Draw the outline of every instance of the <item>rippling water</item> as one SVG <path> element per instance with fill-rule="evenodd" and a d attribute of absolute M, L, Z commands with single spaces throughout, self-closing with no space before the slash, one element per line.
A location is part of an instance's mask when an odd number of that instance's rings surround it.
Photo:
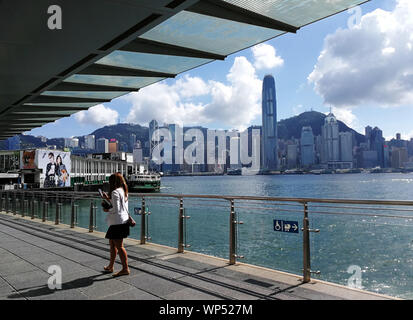
<path fill-rule="evenodd" d="M 405 211 L 396 213 L 407 218 L 341 215 L 314 213 L 318 212 L 333 213 L 338 210 L 327 208 L 314 208 L 310 207 L 310 227 L 320 229 L 320 233 L 311 233 L 311 269 L 320 271 L 321 275 L 312 275 L 316 278 L 345 285 L 356 283 L 352 279 L 360 279 L 362 288 L 366 290 L 408 299 L 413 299 L 413 219 L 413 212 Z M 218 176 L 196 177 L 165 177 L 162 181 L 162 193 L 187 194 L 236 195 L 285 197 L 361 199 L 413 200 L 413 174 L 344 174 L 340 175 L 292 175 L 270 176 Z M 296 234 L 279 233 L 273 230 L 273 219 L 298 221 L 301 229 L 303 216 L 302 208 L 291 206 L 291 210 L 279 210 L 256 203 L 253 208 L 235 203 L 238 220 L 245 222 L 238 228 L 238 254 L 246 257 L 241 261 L 302 275 L 302 233 Z M 213 202 L 198 200 L 189 201 L 184 200 L 186 215 L 191 216 L 187 221 L 186 242 L 192 246 L 187 249 L 228 259 L 229 243 L 229 201 Z M 159 200 L 147 198 L 147 205 L 151 213 L 148 222 L 151 242 L 177 247 L 178 229 L 178 201 L 174 199 Z M 88 225 L 88 205 L 83 204 L 79 216 L 79 224 Z M 98 229 L 105 232 L 104 213 L 98 212 Z M 132 237 L 139 238 L 139 217 L 136 217 L 138 224 L 132 231 Z M 139 200 L 130 201 L 130 209 L 141 206 Z M 383 209 L 379 214 L 395 214 Z M 358 213 L 369 213 L 369 209 L 363 210 Z M 355 210 L 347 209 L 341 211 L 350 212 Z"/>

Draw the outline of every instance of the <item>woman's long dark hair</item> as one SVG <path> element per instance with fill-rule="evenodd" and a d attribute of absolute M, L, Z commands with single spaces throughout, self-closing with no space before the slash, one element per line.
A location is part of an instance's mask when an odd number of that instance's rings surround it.
<path fill-rule="evenodd" d="M 122 188 L 123 189 L 125 193 L 125 197 L 128 197 L 128 188 L 125 180 L 121 173 L 118 172 L 113 174 L 109 177 L 109 197 L 111 197 L 112 192 L 118 188 Z"/>

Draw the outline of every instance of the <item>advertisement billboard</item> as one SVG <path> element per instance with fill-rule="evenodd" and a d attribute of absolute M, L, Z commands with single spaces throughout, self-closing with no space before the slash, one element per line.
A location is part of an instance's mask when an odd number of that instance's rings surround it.
<path fill-rule="evenodd" d="M 35 158 L 35 150 L 28 151 L 24 150 L 26 151 L 22 151 L 22 155 L 21 159 L 22 163 L 21 168 L 24 169 L 36 169 Z"/>
<path fill-rule="evenodd" d="M 70 175 L 71 165 L 70 152 L 65 152 L 57 150 L 36 150 L 37 156 L 37 165 L 39 169 L 42 169 L 41 182 L 41 187 L 47 188 L 56 187 L 70 187 Z"/>

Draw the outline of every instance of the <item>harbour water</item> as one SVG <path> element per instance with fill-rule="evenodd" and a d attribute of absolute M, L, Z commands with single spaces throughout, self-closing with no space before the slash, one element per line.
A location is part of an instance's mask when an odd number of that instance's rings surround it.
<path fill-rule="evenodd" d="M 344 285 L 353 284 L 366 290 L 402 298 L 413 299 L 413 211 L 400 213 L 407 218 L 397 218 L 313 213 L 309 211 L 310 227 L 320 229 L 320 233 L 311 233 L 311 270 L 322 272 L 311 277 Z M 162 193 L 183 194 L 236 195 L 311 198 L 403 200 L 413 200 L 413 174 L 361 174 L 247 176 L 165 177 L 162 181 Z M 274 219 L 298 221 L 301 229 L 303 216 L 301 208 L 288 211 L 272 210 L 256 203 L 254 210 L 250 206 L 237 205 L 237 201 L 235 205 L 238 218 L 244 222 L 238 229 L 238 254 L 245 257 L 239 261 L 302 275 L 302 234 L 274 232 Z M 185 200 L 185 214 L 191 217 L 186 222 L 186 242 L 192 246 L 186 249 L 228 259 L 229 245 L 228 237 L 229 221 L 229 205 L 227 200 L 210 202 L 198 200 Z M 178 200 L 170 198 L 159 199 L 146 198 L 147 206 L 151 214 L 148 219 L 148 232 L 152 242 L 176 247 L 178 236 Z M 87 226 L 89 203 L 80 204 L 79 215 L 79 226 Z M 97 209 L 97 230 L 105 231 L 104 213 Z M 139 217 L 136 216 L 137 226 L 131 230 L 131 237 L 139 239 Z M 130 200 L 130 211 L 140 206 L 140 200 Z M 64 220 L 68 219 L 68 210 L 64 209 Z M 333 214 L 335 209 L 323 209 L 328 210 Z M 385 211 L 380 213 L 391 214 Z"/>

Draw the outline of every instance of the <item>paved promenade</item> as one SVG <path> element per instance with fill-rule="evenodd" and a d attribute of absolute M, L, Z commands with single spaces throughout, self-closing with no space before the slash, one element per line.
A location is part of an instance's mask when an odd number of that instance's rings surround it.
<path fill-rule="evenodd" d="M 298 276 L 244 264 L 229 266 L 226 260 L 188 252 L 178 254 L 176 249 L 150 244 L 140 245 L 138 240 L 128 239 L 125 246 L 129 256 L 130 275 L 116 278 L 102 272 L 103 266 L 107 265 L 109 253 L 107 240 L 101 232 L 89 233 L 86 229 L 76 228 L 72 229 L 67 226 L 41 222 L 37 219 L 23 218 L 10 214 L 0 213 L 0 300 L 36 299 L 49 300 L 83 300 L 87 299 L 138 300 L 280 300 L 363 299 L 386 299 L 386 297 L 319 281 L 306 284 L 302 284 Z M 48 280 L 52 275 L 48 273 L 48 268 L 54 264 L 62 269 L 62 290 L 49 290 Z M 120 265 L 116 264 L 115 271 L 120 269 Z"/>

